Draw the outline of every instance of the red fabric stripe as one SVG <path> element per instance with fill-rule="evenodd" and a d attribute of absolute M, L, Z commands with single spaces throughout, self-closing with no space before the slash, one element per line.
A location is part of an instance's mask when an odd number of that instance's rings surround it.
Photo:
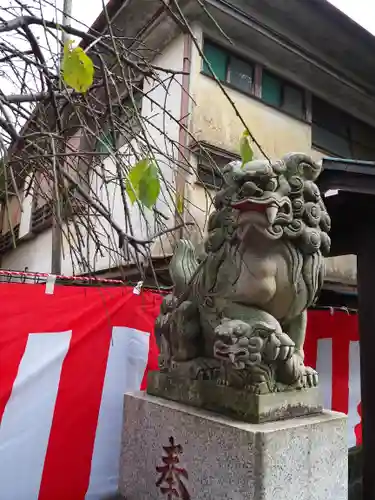
<path fill-rule="evenodd" d="M 27 334 L 22 335 L 16 335 L 18 337 L 9 342 L 8 338 L 1 342 L 0 343 L 0 426 L 6 405 L 11 395 L 12 390 L 18 371 L 19 366 L 26 347 L 27 339 Z"/>
<path fill-rule="evenodd" d="M 0 297 L 4 313 L 0 327 L 0 420 L 10 395 L 26 345 L 28 334 L 72 330 L 71 346 L 63 364 L 53 421 L 44 467 L 39 500 L 83 500 L 88 486 L 93 448 L 108 354 L 113 326 L 127 326 L 151 333 L 148 363 L 144 378 L 146 381 L 147 369 L 157 369 L 157 349 L 153 332 L 154 321 L 158 313 L 162 296 L 149 292 L 142 292 L 140 296 L 133 295 L 133 288 L 93 288 L 56 286 L 53 295 L 45 295 L 45 285 L 0 284 Z"/>
<path fill-rule="evenodd" d="M 84 326 L 77 321 L 73 328 L 71 346 L 64 362 L 55 409 L 53 423 L 49 440 L 39 496 L 39 500 L 64 500 L 68 498 L 72 500 L 83 500 L 88 486 L 91 462 L 106 365 L 110 342 L 111 330 L 104 316 L 96 311 L 95 316 L 100 318 L 96 325 L 88 321 L 87 309 L 82 316 L 87 322 Z"/>
<path fill-rule="evenodd" d="M 127 326 L 151 332 L 148 363 L 142 385 L 145 389 L 147 370 L 157 368 L 157 349 L 153 331 L 153 324 L 163 298 L 150 292 L 144 292 L 138 297 L 129 288 L 92 288 L 56 286 L 54 296 L 45 295 L 45 285 L 0 284 L 0 295 L 2 306 L 6 312 L 0 325 L 0 421 L 11 391 L 25 347 L 28 333 L 56 332 L 73 329 L 71 348 L 63 364 L 61 378 L 43 476 L 39 500 L 83 500 L 88 486 L 90 467 L 110 340 L 110 333 L 113 326 Z M 336 311 L 333 315 L 328 311 L 310 311 L 305 349 L 306 364 L 316 366 L 317 344 L 318 338 L 333 338 L 333 391 L 332 404 L 334 410 L 348 412 L 349 340 L 358 340 L 357 317 Z"/>
<path fill-rule="evenodd" d="M 336 312 L 332 317 L 330 324 L 331 333 L 333 341 L 332 348 L 333 355 L 332 370 L 332 410 L 348 414 L 349 396 L 349 349 L 351 333 L 348 327 L 348 319 L 350 316 L 345 313 L 340 312 Z"/>
<path fill-rule="evenodd" d="M 92 455 L 111 336 L 112 327 L 121 325 L 145 331 L 152 331 L 159 301 L 152 294 L 144 293 L 139 296 L 134 295 L 132 291 L 114 290 L 107 294 L 100 293 L 94 289 L 86 290 L 86 300 L 81 304 L 76 303 L 76 308 L 80 311 L 77 317 L 73 317 L 69 310 L 66 322 L 73 327 L 73 338 L 71 347 L 64 363 L 51 433 L 47 453 L 40 492 L 38 500 L 67 500 L 82 500 L 88 488 Z M 156 354 L 154 350 L 149 356 L 149 365 L 154 365 Z M 74 411 L 68 410 L 74 407 Z"/>
<path fill-rule="evenodd" d="M 313 310 L 308 312 L 308 324 L 305 347 L 305 361 L 308 366 L 316 367 L 317 355 L 317 343 L 319 339 L 328 338 L 332 338 L 332 352 L 333 356 L 332 365 L 332 409 L 341 412 L 348 413 L 349 395 L 349 346 L 350 340 L 358 340 L 357 316 L 348 314 L 344 312 L 335 310 Z"/>
<path fill-rule="evenodd" d="M 16 378 L 21 360 L 25 350 L 29 331 L 27 326 L 28 314 L 25 310 L 25 303 L 28 308 L 30 288 L 21 284 L 13 285 L 4 283 L 0 285 L 0 301 L 3 313 L 0 324 L 0 425 L 4 412 L 5 408 L 11 394 L 14 382 Z"/>
<path fill-rule="evenodd" d="M 362 445 L 362 416 L 361 403 L 358 404 L 357 411 L 358 415 L 360 418 L 360 422 L 355 426 L 354 430 L 356 438 L 356 445 L 358 446 Z"/>
<path fill-rule="evenodd" d="M 316 369 L 317 363 L 318 339 L 324 339 L 331 338 L 332 334 L 331 323 L 333 320 L 335 313 L 328 310 L 308 310 L 308 316 L 306 336 L 304 348 L 305 356 L 305 364 Z"/>
<path fill-rule="evenodd" d="M 322 331 L 320 323 L 322 318 L 320 311 L 309 311 L 308 316 L 306 336 L 304 347 L 305 359 L 305 365 L 316 369 L 317 361 L 318 332 Z"/>
<path fill-rule="evenodd" d="M 350 315 L 346 315 L 345 322 L 346 324 L 345 329 L 348 333 L 351 341 L 359 341 L 359 334 L 358 315 L 356 314 L 352 314 Z M 340 313 L 343 314 L 345 313 Z"/>
<path fill-rule="evenodd" d="M 153 294 L 151 300 L 151 295 L 150 293 L 149 317 L 153 319 L 153 323 L 149 325 L 150 337 L 149 350 L 148 357 L 148 361 L 143 379 L 141 385 L 141 390 L 146 390 L 147 386 L 147 377 L 148 371 L 158 370 L 158 358 L 159 352 L 154 333 L 154 321 L 158 315 L 160 310 L 160 306 L 163 299 L 163 297 L 157 294 Z"/>

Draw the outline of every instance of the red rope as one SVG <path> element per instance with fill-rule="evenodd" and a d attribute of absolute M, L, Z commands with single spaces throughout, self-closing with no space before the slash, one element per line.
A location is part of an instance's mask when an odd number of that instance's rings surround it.
<path fill-rule="evenodd" d="M 102 278 L 91 277 L 83 276 L 72 276 L 56 275 L 56 280 L 63 280 L 77 282 L 97 283 L 122 285 L 125 286 L 135 286 L 132 284 L 126 283 L 125 281 L 121 280 Z M 0 276 L 28 278 L 30 279 L 35 278 L 43 278 L 47 279 L 52 273 L 38 273 L 32 272 L 0 270 Z M 168 292 L 167 290 L 151 289 L 153 288 L 143 287 L 144 289 L 148 289 L 163 294 Z"/>
<path fill-rule="evenodd" d="M 56 275 L 56 279 L 75 281 L 92 282 L 97 282 L 117 284 L 121 284 L 126 285 L 125 281 L 119 280 L 115 280 L 111 279 L 90 277 L 82 276 L 72 276 Z M 0 275 L 7 276 L 16 276 L 28 278 L 47 278 L 52 273 L 40 273 L 28 272 L 14 271 L 0 270 Z"/>

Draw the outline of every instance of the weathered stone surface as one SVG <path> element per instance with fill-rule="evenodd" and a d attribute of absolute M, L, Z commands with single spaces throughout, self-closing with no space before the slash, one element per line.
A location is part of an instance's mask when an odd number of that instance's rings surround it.
<path fill-rule="evenodd" d="M 314 302 L 324 280 L 324 256 L 329 255 L 331 222 L 316 181 L 322 168 L 304 153 L 291 153 L 276 161 L 262 160 L 230 162 L 222 171 L 222 188 L 215 195 L 202 251 L 198 252 L 190 240 L 178 240 L 169 269 L 174 288 L 164 299 L 155 326 L 155 334 L 160 349 L 159 364 L 161 371 L 195 380 L 200 378 L 223 382 L 229 388 L 265 394 L 314 387 L 319 383 L 316 371 L 304 364 L 303 348 L 306 332 L 307 310 Z"/>
<path fill-rule="evenodd" d="M 347 500 L 348 479 L 347 474 L 347 447 L 346 416 L 331 412 L 324 412 L 318 415 L 255 425 L 236 421 L 201 410 L 150 396 L 143 393 L 125 395 L 124 412 L 124 424 L 120 470 L 120 491 L 127 500 L 159 500 L 166 498 L 155 485 L 160 476 L 155 467 L 165 465 L 161 458 L 166 456 L 163 447 L 169 446 L 171 436 L 176 444 L 182 447 L 177 466 L 186 471 L 188 478 L 181 476 L 186 488 L 185 499 L 204 500 Z"/>
<path fill-rule="evenodd" d="M 312 388 L 275 393 L 255 394 L 248 391 L 220 385 L 211 380 L 193 380 L 185 378 L 178 378 L 167 373 L 153 371 L 149 373 L 147 392 L 152 395 L 204 409 L 213 411 L 245 422 L 258 423 L 303 416 L 320 413 L 322 409 L 318 388 Z"/>
<path fill-rule="evenodd" d="M 117 493 L 110 496 L 107 496 L 100 499 L 101 500 L 126 500 L 124 496 L 123 496 L 119 493 Z"/>

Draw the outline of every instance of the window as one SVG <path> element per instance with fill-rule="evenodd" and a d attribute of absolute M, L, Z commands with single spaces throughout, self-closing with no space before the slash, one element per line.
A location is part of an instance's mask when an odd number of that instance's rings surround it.
<path fill-rule="evenodd" d="M 298 118 L 305 119 L 305 106 L 304 91 L 297 87 L 284 81 L 284 80 L 269 72 L 264 70 L 262 73 L 261 96 L 263 101 L 270 105 L 278 108 Z"/>
<path fill-rule="evenodd" d="M 228 162 L 228 161 L 218 158 L 214 159 L 211 154 L 211 159 L 205 158 L 206 159 L 199 158 L 198 162 L 197 175 L 197 182 L 206 186 L 210 188 L 220 190 L 223 184 L 223 180 L 220 172 Z"/>
<path fill-rule="evenodd" d="M 30 228 L 32 233 L 37 234 L 52 226 L 53 216 L 52 204 L 53 194 L 53 179 L 43 172 L 36 172 L 34 183 L 34 193 Z"/>
<path fill-rule="evenodd" d="M 197 156 L 197 182 L 204 185 L 209 188 L 220 190 L 223 184 L 223 180 L 221 172 L 228 163 L 234 160 L 239 160 L 238 156 L 225 151 L 203 142 L 201 142 L 192 150 Z"/>
<path fill-rule="evenodd" d="M 113 104 L 112 109 L 112 114 L 114 130 L 114 135 L 108 120 L 107 118 L 107 125 L 105 127 L 96 144 L 96 152 L 104 154 L 110 154 L 130 141 L 135 135 L 139 134 L 141 128 L 138 116 L 141 115 L 143 92 L 134 92 L 132 96 L 127 95 L 125 99 L 122 100 L 120 104 Z"/>
<path fill-rule="evenodd" d="M 31 231 L 33 234 L 37 234 L 52 226 L 53 216 L 52 203 L 48 202 L 38 207 L 33 209 L 31 219 Z"/>
<path fill-rule="evenodd" d="M 227 75 L 227 71 L 229 55 L 227 52 L 218 47 L 207 42 L 204 42 L 204 55 L 207 61 L 203 60 L 203 72 L 211 77 L 211 72 L 209 66 L 207 62 L 209 63 L 216 77 L 221 81 L 226 81 Z"/>
<path fill-rule="evenodd" d="M 98 153 L 105 154 L 109 154 L 114 151 L 115 147 L 115 142 L 112 131 L 107 130 L 102 133 L 97 141 L 96 146 L 96 152 Z"/>
<path fill-rule="evenodd" d="M 271 105 L 277 107 L 281 107 L 282 103 L 282 85 L 280 80 L 267 72 L 264 71 L 262 75 L 262 100 Z"/>
<path fill-rule="evenodd" d="M 21 217 L 21 209 L 19 201 L 16 196 L 10 196 L 8 200 L 3 202 L 1 211 L 0 228 L 0 255 L 5 253 L 13 249 L 14 245 L 18 243 Z"/>
<path fill-rule="evenodd" d="M 239 58 L 231 54 L 225 50 L 209 42 L 205 42 L 203 52 L 215 75 L 220 82 L 228 83 L 232 86 L 244 92 L 251 93 L 253 89 L 254 69 L 254 65 Z M 203 64 L 203 73 L 209 76 L 213 76 L 206 61 L 204 59 Z"/>
<path fill-rule="evenodd" d="M 142 92 L 136 92 L 131 96 L 127 96 L 117 108 L 116 136 L 116 147 L 119 148 L 130 141 L 134 136 L 139 134 L 141 130 L 141 125 L 139 120 L 142 110 L 142 100 L 143 96 Z"/>
<path fill-rule="evenodd" d="M 226 83 L 235 88 L 246 93 L 255 94 L 254 76 L 255 74 L 255 64 L 237 57 L 224 49 L 210 42 L 205 41 L 203 50 L 207 63 L 204 59 L 202 71 L 205 75 L 212 76 L 208 63 L 209 63 L 215 75 L 221 82 Z M 305 119 L 306 115 L 305 94 L 304 90 L 282 79 L 268 71 L 260 69 L 261 82 L 259 82 L 261 99 L 266 103 L 283 111 L 299 119 Z"/>
<path fill-rule="evenodd" d="M 312 142 L 314 146 L 329 154 L 344 158 L 372 161 L 375 161 L 375 129 L 327 103 L 313 95 L 312 102 Z"/>
<path fill-rule="evenodd" d="M 234 57 L 231 57 L 229 61 L 228 72 L 228 80 L 233 86 L 246 92 L 250 92 L 252 88 L 253 76 L 253 67 L 248 63 Z"/>

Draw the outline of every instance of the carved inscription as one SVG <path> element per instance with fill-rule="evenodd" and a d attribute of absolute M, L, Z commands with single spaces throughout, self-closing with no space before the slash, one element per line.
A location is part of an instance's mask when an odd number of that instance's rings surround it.
<path fill-rule="evenodd" d="M 179 456 L 183 453 L 183 449 L 181 445 L 176 445 L 173 437 L 169 437 L 169 446 L 162 446 L 165 454 L 162 458 L 163 465 L 157 466 L 156 471 L 160 475 L 156 483 L 156 485 L 167 498 L 167 500 L 173 500 L 175 497 L 183 500 L 191 500 L 190 495 L 182 479 L 188 480 L 188 473 L 183 467 L 179 466 L 180 460 Z"/>

